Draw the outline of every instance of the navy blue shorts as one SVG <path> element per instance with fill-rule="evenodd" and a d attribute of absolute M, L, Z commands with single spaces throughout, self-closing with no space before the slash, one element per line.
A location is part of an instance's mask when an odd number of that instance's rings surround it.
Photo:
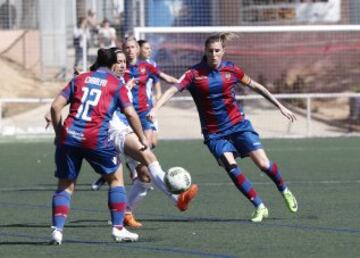
<path fill-rule="evenodd" d="M 120 159 L 118 158 L 118 154 L 115 148 L 111 147 L 104 149 L 98 150 L 84 149 L 84 148 L 65 145 L 56 145 L 55 159 L 56 167 L 55 176 L 58 178 L 72 180 L 76 180 L 79 174 L 81 167 L 83 159 L 87 160 L 92 167 L 98 174 L 103 175 L 111 174 L 116 172 L 120 164 Z"/>
<path fill-rule="evenodd" d="M 147 130 L 158 131 L 158 129 L 157 122 L 152 122 L 147 116 L 148 112 L 144 113 L 140 113 L 139 117 L 141 122 L 142 127 L 145 132 Z"/>
<path fill-rule="evenodd" d="M 235 157 L 247 157 L 249 153 L 258 149 L 263 149 L 258 133 L 254 130 L 249 120 L 244 120 L 239 127 L 235 126 L 232 132 L 226 135 L 210 134 L 206 136 L 205 143 L 208 147 L 210 151 L 218 161 L 224 153 L 228 152 L 232 152 Z"/>

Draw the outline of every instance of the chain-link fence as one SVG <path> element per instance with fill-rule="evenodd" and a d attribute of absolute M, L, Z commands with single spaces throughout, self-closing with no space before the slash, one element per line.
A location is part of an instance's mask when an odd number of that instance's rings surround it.
<path fill-rule="evenodd" d="M 0 31 L 2 35 L 0 43 L 0 50 L 1 56 L 11 59 L 34 72 L 37 76 L 45 79 L 60 78 L 66 78 L 73 66 L 86 67 L 92 62 L 99 46 L 121 45 L 122 38 L 133 33 L 134 27 L 185 27 L 204 26 L 208 27 L 229 26 L 268 26 L 301 25 L 321 25 L 360 24 L 360 1 L 356 0 L 204 0 L 61 0 L 0 0 Z M 311 51 L 317 51 L 322 54 L 336 49 L 344 49 L 337 54 L 342 63 L 348 66 L 338 71 L 339 75 L 351 67 L 355 69 L 356 63 L 348 58 L 356 59 L 358 35 L 353 33 L 310 33 L 306 35 L 302 32 L 298 35 L 286 33 L 274 36 L 270 33 L 259 36 L 254 34 L 249 41 L 254 48 L 261 49 L 265 44 L 267 48 L 284 48 L 279 42 L 293 45 L 293 49 L 288 49 L 288 58 L 298 58 L 308 55 L 313 56 Z M 194 36 L 181 34 L 184 42 L 202 42 L 204 35 Z M 296 43 L 305 43 L 313 49 L 309 52 L 298 54 Z M 157 46 L 159 39 L 152 40 L 155 54 L 161 49 Z M 201 52 L 202 46 L 199 44 L 192 46 Z M 243 38 L 239 42 L 243 47 L 246 43 Z M 267 67 L 263 67 L 265 73 L 271 73 Z M 189 50 L 184 50 L 182 55 L 186 55 Z M 154 33 L 153 38 L 160 36 Z M 257 78 L 262 74 L 256 73 Z M 241 55 L 235 53 L 240 59 Z M 166 38 L 161 42 L 167 42 Z M 179 65 L 175 63 L 174 67 Z"/>
<path fill-rule="evenodd" d="M 29 70 L 39 78 L 64 80 L 72 76 L 73 66 L 85 70 L 94 60 L 98 47 L 121 46 L 122 38 L 135 33 L 140 38 L 149 40 L 153 49 L 153 56 L 161 69 L 175 76 L 179 76 L 190 66 L 198 62 L 203 54 L 203 41 L 212 33 L 219 31 L 232 31 L 239 37 L 228 43 L 226 57 L 241 66 L 253 78 L 266 85 L 274 93 L 345 92 L 360 92 L 360 0 L 126 0 L 0 0 L 0 56 L 18 64 L 24 69 Z M 359 101 L 354 99 L 352 117 L 360 112 L 355 112 Z M 147 28 L 140 33 L 138 28 Z M 163 27 L 162 31 L 155 30 Z"/>

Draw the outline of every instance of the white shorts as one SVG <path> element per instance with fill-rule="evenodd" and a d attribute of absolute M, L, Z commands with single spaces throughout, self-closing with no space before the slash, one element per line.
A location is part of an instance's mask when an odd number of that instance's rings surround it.
<path fill-rule="evenodd" d="M 121 119 L 120 120 L 119 116 L 114 113 L 114 114 L 110 122 L 109 131 L 109 136 L 110 140 L 114 143 L 116 149 L 119 153 L 120 154 L 125 154 L 124 149 L 125 140 L 127 135 L 133 133 L 133 132 L 132 128 Z M 128 167 L 131 172 L 131 179 L 133 180 L 137 178 L 137 174 L 136 169 L 137 165 L 140 164 L 139 162 L 130 157 L 126 155 L 125 156 L 126 162 Z"/>
<path fill-rule="evenodd" d="M 111 121 L 110 120 L 109 133 L 109 137 L 111 141 L 113 141 L 114 144 L 116 148 L 119 153 L 124 153 L 124 147 L 126 135 L 127 135 L 134 132 L 133 131 L 131 127 L 123 122 L 118 116 L 114 114 Z"/>

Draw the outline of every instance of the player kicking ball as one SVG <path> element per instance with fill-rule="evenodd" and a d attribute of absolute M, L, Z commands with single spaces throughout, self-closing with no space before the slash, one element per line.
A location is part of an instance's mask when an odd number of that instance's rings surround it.
<path fill-rule="evenodd" d="M 180 194 L 174 194 L 170 193 L 164 182 L 165 173 L 162 169 L 155 155 L 149 148 L 145 149 L 141 148 L 141 144 L 129 124 L 125 116 L 118 109 L 114 114 L 109 126 L 109 137 L 116 147 L 118 152 L 125 154 L 131 167 L 133 183 L 128 195 L 128 200 L 125 213 L 124 221 L 124 225 L 136 228 L 142 227 L 142 223 L 136 220 L 133 213 L 138 204 L 144 199 L 150 189 L 154 185 L 163 192 L 180 211 L 186 211 L 190 202 L 197 195 L 198 187 L 196 184 L 192 184 L 186 191 Z M 117 55 L 117 63 L 114 67 L 113 71 L 121 77 L 125 73 L 126 65 L 126 58 L 123 52 L 119 49 L 114 49 Z M 101 176 L 92 186 L 92 190 L 99 190 L 101 186 L 106 182 Z M 135 167 L 140 167 L 145 165 L 148 169 L 148 174 L 142 169 L 136 171 Z M 146 178 L 150 177 L 151 182 L 144 182 L 139 178 Z"/>

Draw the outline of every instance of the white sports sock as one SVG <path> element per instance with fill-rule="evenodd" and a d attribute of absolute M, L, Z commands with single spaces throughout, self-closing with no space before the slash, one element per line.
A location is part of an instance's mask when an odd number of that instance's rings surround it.
<path fill-rule="evenodd" d="M 152 185 L 150 184 L 152 183 L 146 183 L 142 182 L 138 179 L 136 179 L 133 181 L 133 185 L 132 185 L 128 195 L 128 199 L 127 203 L 126 212 L 131 212 L 137 207 L 138 203 L 139 203 L 144 199 Z"/>
<path fill-rule="evenodd" d="M 129 169 L 131 173 L 131 179 L 134 180 L 136 179 L 138 175 L 137 174 L 136 168 L 140 163 L 129 156 L 125 154 L 125 158 L 127 166 Z"/>
<path fill-rule="evenodd" d="M 165 173 L 162 169 L 158 161 L 154 161 L 153 163 L 149 164 L 148 168 L 150 173 L 153 184 L 170 198 L 171 201 L 175 204 L 177 203 L 178 195 L 171 194 L 167 189 L 166 184 L 165 186 L 164 179 Z"/>

